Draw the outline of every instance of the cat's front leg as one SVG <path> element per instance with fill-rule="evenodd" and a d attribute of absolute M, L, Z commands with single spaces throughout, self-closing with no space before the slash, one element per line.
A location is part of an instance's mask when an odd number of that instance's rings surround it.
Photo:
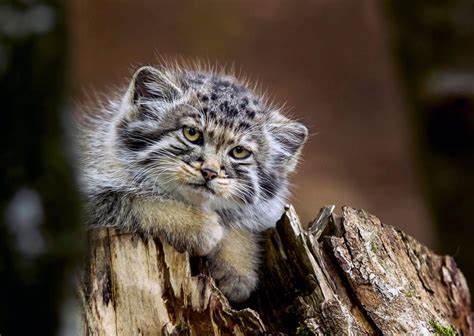
<path fill-rule="evenodd" d="M 171 245 L 181 252 L 188 251 L 191 255 L 202 256 L 207 255 L 214 251 L 217 247 L 224 235 L 224 230 L 220 222 L 220 217 L 215 212 L 206 210 L 198 207 L 188 205 L 178 201 L 163 199 L 143 199 L 135 201 L 134 208 L 135 215 L 139 218 L 141 228 L 147 232 L 158 235 L 165 239 Z"/>
<path fill-rule="evenodd" d="M 188 231 L 184 233 L 185 237 L 177 241 L 173 237 L 175 232 L 171 232 L 168 241 L 170 241 L 172 245 L 182 245 L 182 249 L 187 250 L 191 255 L 200 256 L 205 256 L 210 254 L 219 246 L 224 235 L 224 230 L 220 222 L 220 217 L 215 212 L 203 211 L 199 211 L 199 220 L 196 219 L 196 214 L 193 210 L 190 215 L 189 222 L 192 224 L 188 226 Z"/>
<path fill-rule="evenodd" d="M 219 249 L 209 257 L 210 261 L 210 272 L 220 290 L 232 301 L 237 302 L 245 301 L 251 294 L 257 286 L 258 280 L 258 267 L 260 260 L 260 250 L 257 238 L 257 234 L 243 229 L 230 228 L 227 232 L 220 245 Z"/>

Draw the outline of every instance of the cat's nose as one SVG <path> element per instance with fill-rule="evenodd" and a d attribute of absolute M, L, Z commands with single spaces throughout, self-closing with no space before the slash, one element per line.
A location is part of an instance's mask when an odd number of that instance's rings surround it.
<path fill-rule="evenodd" d="M 202 175 L 206 181 L 209 181 L 217 177 L 218 176 L 218 172 L 212 169 L 207 168 L 203 168 L 201 171 Z"/>

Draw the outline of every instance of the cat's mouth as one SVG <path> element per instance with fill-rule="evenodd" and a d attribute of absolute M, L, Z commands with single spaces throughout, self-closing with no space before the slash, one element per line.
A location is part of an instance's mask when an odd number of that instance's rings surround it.
<path fill-rule="evenodd" d="M 195 189 L 204 190 L 212 194 L 215 194 L 215 191 L 206 183 L 188 183 L 191 187 Z"/>

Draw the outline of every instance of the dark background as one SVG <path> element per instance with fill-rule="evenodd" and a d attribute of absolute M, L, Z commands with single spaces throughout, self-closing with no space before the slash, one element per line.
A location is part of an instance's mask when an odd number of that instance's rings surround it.
<path fill-rule="evenodd" d="M 46 334 L 71 334 L 74 323 L 70 323 L 71 302 L 66 299 L 71 291 L 75 268 L 83 250 L 77 191 L 73 178 L 74 167 L 68 159 L 70 148 L 65 125 L 75 104 L 98 92 L 106 93 L 126 81 L 136 67 L 158 62 L 158 56 L 208 59 L 212 63 L 233 65 L 256 80 L 280 102 L 286 102 L 290 113 L 306 123 L 313 134 L 304 151 L 304 159 L 294 177 L 293 202 L 304 221 L 311 220 L 321 206 L 332 203 L 367 209 L 387 223 L 401 228 L 438 252 L 453 255 L 474 289 L 474 231 L 471 208 L 474 204 L 474 3 L 469 0 L 418 1 L 332 0 L 295 1 L 283 0 L 238 1 L 74 0 L 59 2 L 51 0 L 0 0 L 0 88 L 2 103 L 0 114 L 0 214 L 0 274 L 2 293 L 0 309 L 0 335 L 24 334 L 32 330 Z"/>

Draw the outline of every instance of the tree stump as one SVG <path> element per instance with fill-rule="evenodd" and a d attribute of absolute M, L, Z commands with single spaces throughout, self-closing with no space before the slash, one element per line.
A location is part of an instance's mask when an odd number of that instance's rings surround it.
<path fill-rule="evenodd" d="M 464 277 L 451 257 L 437 255 L 406 234 L 385 224 L 365 211 L 344 207 L 340 217 L 331 215 L 308 230 L 304 230 L 293 208 L 288 207 L 276 227 L 264 233 L 265 258 L 261 270 L 259 288 L 246 303 L 236 306 L 230 304 L 206 274 L 206 260 L 193 260 L 185 253 L 180 253 L 158 239 L 107 229 L 90 231 L 90 254 L 80 289 L 84 310 L 85 334 L 90 335 L 474 335 L 470 296 Z"/>

